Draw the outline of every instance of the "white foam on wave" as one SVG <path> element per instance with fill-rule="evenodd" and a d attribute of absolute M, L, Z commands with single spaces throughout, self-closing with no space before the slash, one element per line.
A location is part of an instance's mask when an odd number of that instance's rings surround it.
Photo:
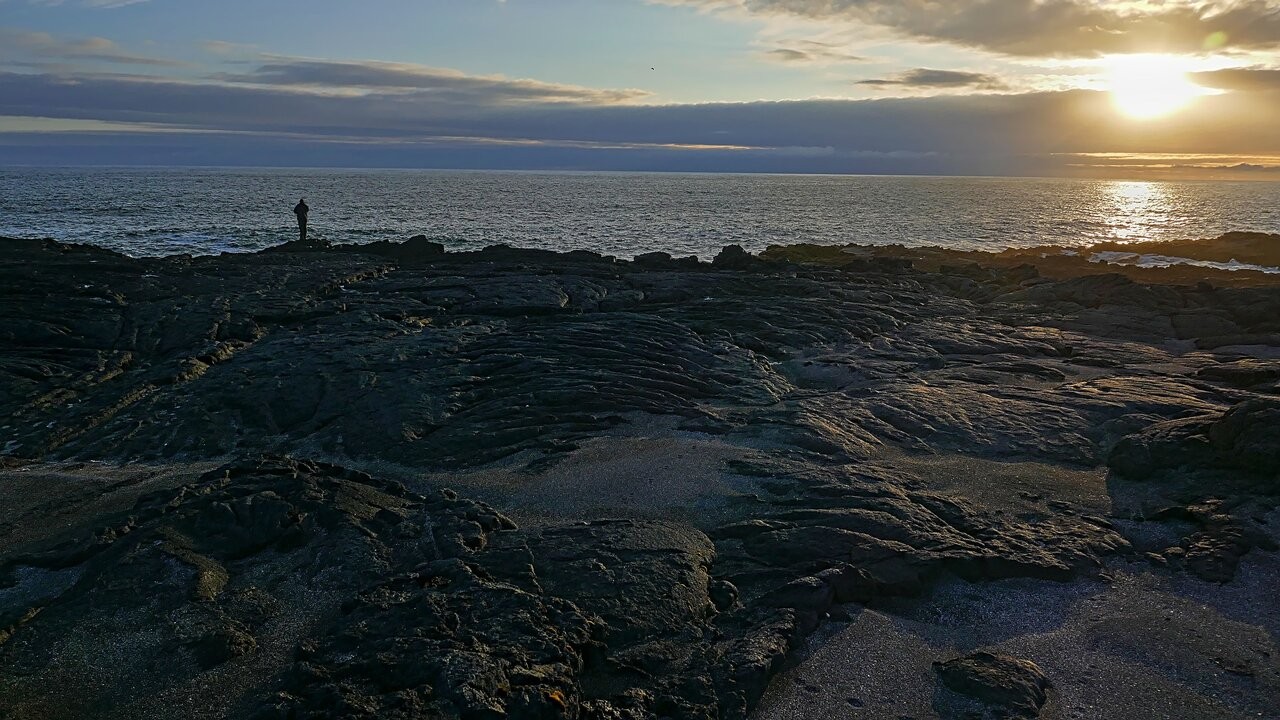
<path fill-rule="evenodd" d="M 1247 270 L 1271 274 L 1280 274 L 1280 267 L 1272 267 L 1240 262 L 1234 259 L 1226 262 L 1212 261 L 1152 254 L 1147 255 L 1120 251 L 1102 251 L 1090 253 L 1089 262 L 1132 266 L 1144 268 L 1165 268 L 1175 265 L 1185 265 L 1231 271 Z"/>

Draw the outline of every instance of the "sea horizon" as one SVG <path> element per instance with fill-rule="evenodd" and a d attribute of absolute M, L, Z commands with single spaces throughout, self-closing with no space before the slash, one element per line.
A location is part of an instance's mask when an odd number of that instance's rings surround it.
<path fill-rule="evenodd" d="M 897 244 L 991 251 L 1049 245 L 1071 248 L 1097 243 L 1211 238 L 1233 231 L 1280 233 L 1279 190 L 1275 184 L 1238 181 L 1136 181 L 985 176 L 808 174 L 629 171 L 169 166 L 0 167 L 0 236 L 52 239 L 98 245 L 134 256 L 255 251 L 287 241 L 296 233 L 291 208 L 303 196 L 312 204 L 311 233 L 334 243 L 394 241 L 422 233 L 456 251 L 496 244 L 555 250 L 587 250 L 624 258 L 655 251 L 710 259 L 725 245 L 737 244 L 754 253 L 774 244 Z"/>
<path fill-rule="evenodd" d="M 993 180 L 1053 180 L 1090 182 L 1213 183 L 1280 183 L 1280 175 L 1255 176 L 1245 173 L 1223 177 L 1196 175 L 1158 176 L 1144 175 L 1094 175 L 1008 174 L 906 172 L 890 173 L 862 172 L 818 172 L 754 170 L 654 169 L 473 167 L 440 166 L 436 167 L 333 165 L 156 164 L 152 163 L 126 164 L 116 163 L 94 164 L 40 164 L 0 162 L 0 170 L 136 170 L 145 169 L 168 170 L 216 170 L 386 172 L 442 172 L 465 173 L 560 174 L 645 175 L 740 176 L 899 178 L 923 178 Z"/>

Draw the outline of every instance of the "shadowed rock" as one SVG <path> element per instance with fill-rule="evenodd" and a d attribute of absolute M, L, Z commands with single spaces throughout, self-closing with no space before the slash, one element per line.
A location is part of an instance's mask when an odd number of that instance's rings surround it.
<path fill-rule="evenodd" d="M 1239 404 L 1222 414 L 1202 415 L 1190 418 L 1159 423 L 1125 438 L 1110 453 L 1109 462 L 1114 469 L 1131 477 L 1152 480 L 1171 470 L 1205 470 L 1234 469 L 1256 476 L 1260 491 L 1273 494 L 1280 491 L 1276 481 L 1280 474 L 1280 399 L 1256 398 Z"/>
<path fill-rule="evenodd" d="M 1180 564 L 1203 579 L 1222 583 L 1231 580 L 1241 557 L 1254 548 L 1276 549 L 1276 544 L 1254 518 L 1258 509 L 1273 503 L 1280 492 L 1280 402 L 1270 398 L 1257 398 L 1240 403 L 1226 412 L 1158 423 L 1121 440 L 1109 454 L 1108 464 L 1125 478 L 1159 484 L 1169 505 L 1154 512 L 1151 519 L 1190 522 L 1197 530 L 1161 554 L 1161 558 Z"/>

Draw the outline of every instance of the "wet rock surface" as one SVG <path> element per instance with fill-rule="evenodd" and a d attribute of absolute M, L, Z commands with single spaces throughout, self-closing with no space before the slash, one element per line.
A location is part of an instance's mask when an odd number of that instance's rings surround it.
<path fill-rule="evenodd" d="M 1 480 L 18 500 L 0 516 L 0 691 L 20 717 L 328 717 L 745 718 L 803 639 L 853 607 L 881 607 L 955 581 L 1105 582 L 1115 563 L 1143 563 L 1151 572 L 1230 584 L 1247 558 L 1276 548 L 1269 518 L 1280 490 L 1280 410 L 1274 365 L 1280 355 L 1280 288 L 1149 285 L 1119 274 L 1043 278 L 1036 265 L 835 249 L 779 249 L 757 257 L 729 247 L 711 264 L 653 254 L 630 261 L 500 247 L 456 254 L 420 237 L 399 246 L 285 246 L 263 254 L 141 260 L 51 242 L 2 240 L 10 261 L 0 267 Z M 671 460 L 658 471 L 613 464 L 586 482 L 581 461 L 644 441 L 679 452 L 717 452 L 720 475 L 681 482 L 707 486 L 690 512 L 601 496 L 590 518 L 557 514 L 552 496 L 534 512 L 513 498 L 643 480 L 658 494 L 674 473 L 707 473 L 708 462 Z M 972 655 L 938 669 L 945 691 L 974 699 L 990 717 L 1036 717 L 1047 687 L 1018 659 Z M 1022 462 L 1050 468 L 1035 492 L 994 487 L 970 496 L 919 458 L 959 458 L 995 478 Z M 28 481 L 50 471 L 92 493 Z M 1055 489 L 1056 471 L 1094 485 Z"/>

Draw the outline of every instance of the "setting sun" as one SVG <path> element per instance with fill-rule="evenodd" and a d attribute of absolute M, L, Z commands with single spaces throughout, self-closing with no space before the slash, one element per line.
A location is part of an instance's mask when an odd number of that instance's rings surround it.
<path fill-rule="evenodd" d="M 1112 56 L 1108 61 L 1108 85 L 1116 108 L 1126 116 L 1135 119 L 1152 119 L 1166 116 L 1184 108 L 1198 97 L 1208 93 L 1207 89 L 1192 82 L 1184 71 L 1177 67 L 1171 58 L 1151 55 Z"/>

